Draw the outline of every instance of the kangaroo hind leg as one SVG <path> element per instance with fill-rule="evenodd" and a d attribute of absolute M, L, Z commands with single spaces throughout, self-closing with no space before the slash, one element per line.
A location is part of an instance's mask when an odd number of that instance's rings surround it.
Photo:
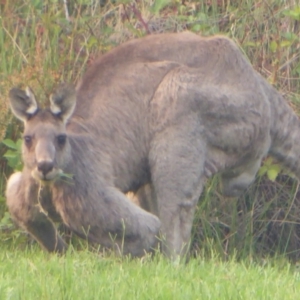
<path fill-rule="evenodd" d="M 205 154 L 205 143 L 203 143 L 199 129 L 181 124 L 179 126 L 168 128 L 156 136 L 153 141 L 150 153 L 150 161 L 152 181 L 156 193 L 158 208 L 158 214 L 162 224 L 161 230 L 163 242 L 162 243 L 162 248 L 166 255 L 172 258 L 185 255 L 189 247 L 191 232 L 195 209 L 199 198 L 201 194 L 204 182 L 203 178 L 203 174 Z"/>

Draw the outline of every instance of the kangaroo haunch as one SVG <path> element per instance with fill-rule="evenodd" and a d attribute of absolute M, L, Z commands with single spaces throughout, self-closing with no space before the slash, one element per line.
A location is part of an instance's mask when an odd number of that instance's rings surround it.
<path fill-rule="evenodd" d="M 69 228 L 79 235 L 107 247 L 119 247 L 124 254 L 140 255 L 156 246 L 159 234 L 164 252 L 171 256 L 185 253 L 189 242 L 195 208 L 206 179 L 221 171 L 225 195 L 236 196 L 252 182 L 264 156 L 272 154 L 299 177 L 300 135 L 299 120 L 280 94 L 262 77 L 251 66 L 233 42 L 226 37 L 218 36 L 207 38 L 187 33 L 154 35 L 128 42 L 100 57 L 87 71 L 76 90 L 64 84 L 51 96 L 49 109 L 40 109 L 31 90 L 11 89 L 10 102 L 13 113 L 24 122 L 23 150 L 24 170 L 12 175 L 7 184 L 7 202 L 11 215 L 18 224 L 26 230 L 47 250 L 63 252 L 67 246 L 57 232 L 52 220 L 56 213 Z M 130 191 L 137 193 L 142 207 L 152 210 L 147 212 L 129 201 L 125 194 Z M 143 197 L 145 187 L 151 190 L 151 201 Z M 64 178 L 64 174 L 73 174 L 73 180 Z"/>

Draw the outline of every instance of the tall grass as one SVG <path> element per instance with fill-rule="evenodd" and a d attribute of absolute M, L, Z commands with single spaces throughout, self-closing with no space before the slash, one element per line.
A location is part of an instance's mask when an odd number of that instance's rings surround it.
<path fill-rule="evenodd" d="M 235 40 L 254 67 L 258 71 L 281 91 L 295 109 L 299 110 L 300 70 L 299 50 L 300 44 L 300 16 L 299 1 L 293 0 L 282 1 L 278 0 L 270 1 L 247 0 L 233 1 L 166 1 L 162 0 L 148 1 L 144 0 L 134 1 L 68 1 L 68 11 L 64 9 L 63 1 L 3 0 L 0 4 L 0 138 L 19 139 L 21 130 L 20 124 L 12 120 L 8 112 L 7 93 L 12 86 L 31 86 L 39 99 L 46 100 L 55 86 L 61 81 L 77 82 L 87 66 L 91 64 L 97 55 L 108 51 L 117 45 L 131 38 L 137 38 L 147 34 L 191 30 L 201 35 L 224 34 Z M 230 199 L 222 197 L 218 192 L 218 177 L 213 178 L 208 184 L 200 200 L 194 225 L 193 251 L 199 254 L 203 249 L 208 253 L 213 249 L 218 252 L 220 258 L 228 259 L 235 254 L 239 258 L 280 253 L 296 259 L 300 256 L 300 229 L 299 225 L 300 199 L 297 182 L 285 176 L 281 176 L 277 182 L 271 182 L 267 177 L 258 178 L 255 184 L 239 199 Z M 1 243 L 10 241 L 15 246 L 24 239 L 20 232 L 12 229 L 12 225 L 7 216 L 3 192 L 6 178 L 13 170 L 7 166 L 5 159 L 0 159 L 1 176 L 0 185 L 0 233 Z M 0 149 L 1 157 L 7 149 L 2 145 Z"/>

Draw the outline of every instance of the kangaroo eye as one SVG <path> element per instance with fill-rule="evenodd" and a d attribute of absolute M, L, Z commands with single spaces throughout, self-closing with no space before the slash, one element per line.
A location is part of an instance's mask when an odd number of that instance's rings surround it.
<path fill-rule="evenodd" d="M 23 137 L 25 145 L 28 147 L 30 147 L 32 142 L 32 137 L 30 136 L 25 136 Z"/>
<path fill-rule="evenodd" d="M 63 135 L 58 135 L 57 138 L 57 142 L 59 146 L 64 146 L 66 142 L 66 137 L 67 139 L 66 135 L 61 134 Z"/>

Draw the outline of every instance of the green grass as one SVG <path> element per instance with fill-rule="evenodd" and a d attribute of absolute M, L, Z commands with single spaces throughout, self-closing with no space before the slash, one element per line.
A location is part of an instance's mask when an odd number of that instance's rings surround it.
<path fill-rule="evenodd" d="M 0 5 L 0 140 L 6 138 L 15 142 L 20 138 L 22 130 L 20 123 L 10 116 L 7 98 L 8 91 L 14 86 L 31 86 L 39 100 L 46 104 L 51 93 L 59 83 L 63 81 L 77 83 L 86 67 L 92 63 L 96 56 L 131 38 L 137 38 L 150 33 L 189 30 L 201 35 L 224 34 L 231 38 L 238 44 L 253 66 L 257 70 L 291 100 L 291 105 L 300 111 L 300 65 L 299 58 L 300 36 L 299 22 L 300 18 L 299 1 L 287 0 L 283 2 L 279 0 L 269 1 L 249 0 L 217 1 L 173 0 L 137 1 L 134 8 L 128 0 L 108 1 L 67 1 L 71 22 L 67 18 L 62 1 L 18 0 L 13 1 L 3 0 Z M 218 194 L 217 180 L 212 179 L 206 187 L 199 204 L 194 225 L 195 245 L 208 248 L 207 240 L 215 239 L 219 246 L 219 255 L 226 259 L 236 250 L 240 258 L 250 255 L 288 254 L 290 258 L 296 259 L 300 258 L 299 218 L 300 212 L 300 195 L 297 183 L 281 181 L 272 182 L 264 177 L 258 179 L 248 192 L 238 199 L 228 199 Z M 3 155 L 7 151 L 7 147 L 0 143 L 0 238 L 8 242 L 11 236 L 17 235 L 7 217 L 4 193 L 6 179 L 12 171 Z"/>
<path fill-rule="evenodd" d="M 118 258 L 109 256 L 100 256 L 95 253 L 87 251 L 69 251 L 66 256 L 61 257 L 47 254 L 35 247 L 23 251 L 17 250 L 11 251 L 6 247 L 0 249 L 0 299 L 113 299 L 244 299 L 281 299 L 298 299 L 300 286 L 300 273 L 285 260 L 269 260 L 264 266 L 248 262 L 238 263 L 233 259 L 227 262 L 222 261 L 217 258 L 204 259 L 199 256 L 197 259 L 191 259 L 188 264 L 174 264 L 157 254 L 153 259 L 149 257 L 139 259 Z"/>

